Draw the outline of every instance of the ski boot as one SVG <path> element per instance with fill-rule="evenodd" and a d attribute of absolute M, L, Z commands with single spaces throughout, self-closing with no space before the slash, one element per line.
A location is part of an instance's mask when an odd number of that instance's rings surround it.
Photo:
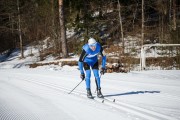
<path fill-rule="evenodd" d="M 97 89 L 97 97 L 101 98 L 105 98 L 104 97 L 101 92 L 101 88 Z"/>
<path fill-rule="evenodd" d="M 93 99 L 93 97 L 90 89 L 88 87 L 87 92 L 87 97 L 91 99 Z"/>

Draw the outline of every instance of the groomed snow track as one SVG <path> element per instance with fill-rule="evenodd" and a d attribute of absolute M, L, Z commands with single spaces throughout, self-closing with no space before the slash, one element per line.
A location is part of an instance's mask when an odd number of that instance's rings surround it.
<path fill-rule="evenodd" d="M 155 112 L 151 110 L 146 109 L 132 105 L 125 103 L 121 101 L 116 100 L 112 98 L 103 98 L 105 99 L 95 97 L 94 100 L 94 101 L 112 108 L 121 112 L 122 111 L 126 112 L 127 113 L 131 114 L 138 117 L 139 118 L 145 120 L 177 120 L 177 119 L 170 117 L 170 116 Z M 55 90 L 59 92 L 63 92 L 68 94 L 71 90 L 73 88 L 65 88 L 65 87 L 50 83 L 46 82 L 39 81 L 28 78 L 29 79 L 23 78 L 17 78 L 16 76 L 16 79 L 23 81 L 24 81 L 38 85 L 46 87 L 50 89 L 51 89 Z M 68 95 L 73 95 L 75 97 L 81 97 L 83 99 L 89 99 L 86 97 L 86 93 L 81 91 L 75 90 L 70 94 Z"/>

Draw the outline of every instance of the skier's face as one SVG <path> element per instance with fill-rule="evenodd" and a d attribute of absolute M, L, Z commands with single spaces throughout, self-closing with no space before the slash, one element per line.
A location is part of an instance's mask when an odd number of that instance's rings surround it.
<path fill-rule="evenodd" d="M 90 45 L 90 49 L 93 51 L 97 50 L 96 49 L 96 45 Z"/>

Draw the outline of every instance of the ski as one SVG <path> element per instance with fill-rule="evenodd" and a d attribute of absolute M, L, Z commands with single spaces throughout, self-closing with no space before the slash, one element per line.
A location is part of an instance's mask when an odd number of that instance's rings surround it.
<path fill-rule="evenodd" d="M 86 98 L 90 99 L 94 99 L 96 97 L 93 96 L 91 96 Z"/>
<path fill-rule="evenodd" d="M 101 103 L 104 103 L 105 101 L 114 102 L 114 104 L 116 100 L 114 99 L 110 99 L 103 97 L 101 98 L 97 97 L 93 98 L 99 100 L 100 100 Z"/>
<path fill-rule="evenodd" d="M 115 102 L 117 100 L 115 99 L 103 98 L 106 100 L 111 102 Z"/>
<path fill-rule="evenodd" d="M 99 102 L 104 103 L 104 99 L 103 98 L 95 97 L 94 99 L 98 101 Z"/>

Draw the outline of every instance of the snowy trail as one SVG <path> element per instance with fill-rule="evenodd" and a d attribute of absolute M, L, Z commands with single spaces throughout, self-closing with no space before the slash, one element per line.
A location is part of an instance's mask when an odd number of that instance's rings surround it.
<path fill-rule="evenodd" d="M 180 99 L 179 93 L 180 91 L 179 87 L 178 74 L 174 75 L 173 77 L 170 75 L 166 75 L 167 80 L 168 82 L 168 78 L 173 78 L 172 81 L 176 81 L 176 83 L 167 82 L 162 84 L 156 84 L 161 82 L 158 75 L 154 78 L 158 80 L 157 82 L 148 80 L 147 81 L 142 79 L 136 82 L 130 79 L 126 80 L 126 76 L 122 73 L 121 80 L 115 80 L 113 77 L 110 82 L 108 76 L 103 79 L 107 80 L 103 83 L 104 87 L 104 95 L 107 96 L 105 102 L 101 104 L 101 100 L 95 98 L 95 101 L 87 100 L 85 92 L 84 85 L 80 85 L 71 95 L 66 94 L 80 81 L 74 80 L 75 79 L 79 79 L 78 73 L 73 73 L 76 71 L 62 71 L 62 73 L 58 72 L 51 71 L 31 70 L 24 71 L 19 69 L 13 70 L 5 70 L 0 70 L 0 75 L 2 76 L 0 80 L 0 100 L 1 104 L 0 109 L 0 118 L 3 118 L 4 120 L 15 119 L 20 119 L 24 120 L 28 119 L 33 120 L 39 119 L 46 120 L 54 119 L 53 120 L 61 119 L 66 120 L 77 120 L 86 119 L 90 120 L 95 118 L 98 119 L 114 120 L 119 119 L 123 120 L 127 119 L 130 120 L 134 119 L 163 120 L 174 120 L 179 119 L 179 111 L 180 107 L 178 103 Z M 121 91 L 121 95 L 115 94 L 111 94 L 114 90 Z M 123 91 L 129 91 L 131 90 L 135 90 L 137 91 L 127 93 L 123 95 Z M 139 79 L 142 77 L 136 76 L 137 77 L 132 76 L 135 79 Z M 69 76 L 74 76 L 74 78 L 69 80 Z M 142 90 L 150 90 L 144 92 L 144 94 Z M 116 102 L 111 102 L 116 98 Z M 108 113 L 108 117 L 103 115 Z M 166 104 L 168 106 L 163 106 Z M 154 93 L 150 93 L 154 91 Z"/>
<path fill-rule="evenodd" d="M 27 78 L 26 74 L 23 78 L 23 74 L 15 73 L 12 74 L 12 75 L 8 73 L 8 76 L 4 75 L 0 81 L 0 105 L 1 103 L 0 110 L 2 111 L 0 114 L 0 119 L 7 120 L 40 120 L 83 120 L 85 119 L 90 120 L 95 118 L 98 119 L 105 119 L 105 118 L 109 119 L 118 120 L 118 118 L 122 118 L 125 119 L 127 118 L 121 116 L 116 112 L 109 111 L 109 108 L 93 101 L 88 100 L 84 98 L 76 97 L 73 96 L 63 92 L 62 90 L 55 89 L 53 88 L 56 88 L 51 85 L 47 84 L 43 87 L 41 82 L 38 82 L 34 83 L 32 78 Z M 107 114 L 109 115 L 105 117 L 103 114 Z M 37 77 L 36 80 L 38 79 Z M 7 101 L 5 100 L 8 99 Z"/>
<path fill-rule="evenodd" d="M 174 118 L 158 113 L 155 112 L 150 110 L 145 109 L 131 105 L 127 104 L 124 103 L 116 100 L 116 102 L 113 102 L 113 99 L 107 99 L 108 100 L 107 102 L 105 98 L 105 102 L 104 103 L 110 106 L 120 110 L 125 110 L 123 111 L 129 112 L 136 115 L 144 118 L 145 119 L 152 119 L 154 120 L 165 119 L 163 120 L 168 119 L 175 120 Z M 55 89 L 66 92 L 67 93 L 71 90 L 69 89 L 51 84 L 40 82 L 34 82 L 32 79 L 31 81 L 27 80 L 26 81 L 35 83 L 36 84 L 42 85 L 47 87 Z M 75 94 L 78 95 L 83 95 L 84 98 L 86 98 L 86 94 L 82 92 L 78 91 L 75 90 Z M 97 98 L 94 99 L 97 100 Z M 98 101 L 101 102 L 101 100 Z"/>

